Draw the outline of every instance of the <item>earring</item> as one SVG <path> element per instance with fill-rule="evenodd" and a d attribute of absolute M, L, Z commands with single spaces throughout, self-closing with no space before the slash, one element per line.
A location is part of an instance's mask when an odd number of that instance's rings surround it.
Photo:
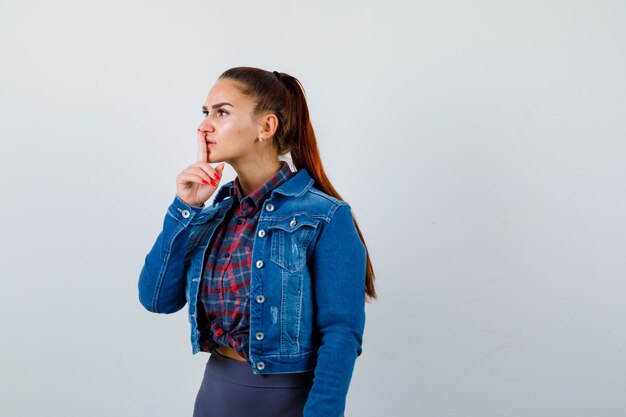
<path fill-rule="evenodd" d="M 258 138 L 260 142 L 264 141 L 264 138 L 262 137 L 260 137 Z"/>

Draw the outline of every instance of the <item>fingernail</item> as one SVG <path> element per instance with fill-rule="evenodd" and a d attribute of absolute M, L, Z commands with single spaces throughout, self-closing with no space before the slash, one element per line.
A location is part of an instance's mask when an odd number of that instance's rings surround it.
<path fill-rule="evenodd" d="M 221 178 L 217 173 L 213 173 L 215 179 L 218 180 Z"/>
<path fill-rule="evenodd" d="M 201 180 L 204 184 L 208 184 L 210 183 L 205 180 L 205 179 L 201 179 Z"/>
<path fill-rule="evenodd" d="M 211 183 L 213 186 L 217 186 L 217 184 L 212 180 L 211 179 Z"/>

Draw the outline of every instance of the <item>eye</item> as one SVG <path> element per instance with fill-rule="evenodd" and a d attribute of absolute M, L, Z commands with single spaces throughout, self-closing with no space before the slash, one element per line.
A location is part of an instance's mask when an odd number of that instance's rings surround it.
<path fill-rule="evenodd" d="M 227 115 L 228 114 L 229 114 L 228 112 L 222 109 L 219 109 L 217 112 L 218 114 L 223 113 Z M 202 112 L 202 114 L 205 116 L 203 117 L 208 117 L 209 113 L 208 111 L 203 109 Z"/>

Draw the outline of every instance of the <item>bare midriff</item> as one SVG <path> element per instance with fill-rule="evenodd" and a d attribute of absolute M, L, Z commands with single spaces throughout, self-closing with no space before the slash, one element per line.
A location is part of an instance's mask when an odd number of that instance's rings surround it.
<path fill-rule="evenodd" d="M 216 349 L 221 355 L 240 361 L 245 361 L 247 360 L 237 353 L 235 349 L 229 346 L 221 345 Z"/>

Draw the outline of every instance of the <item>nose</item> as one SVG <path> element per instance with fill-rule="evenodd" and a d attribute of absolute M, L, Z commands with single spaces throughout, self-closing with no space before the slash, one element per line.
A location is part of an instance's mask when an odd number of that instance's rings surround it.
<path fill-rule="evenodd" d="M 210 118 L 208 117 L 203 119 L 199 126 L 199 129 L 203 132 L 212 132 L 214 131 L 214 127 Z"/>

